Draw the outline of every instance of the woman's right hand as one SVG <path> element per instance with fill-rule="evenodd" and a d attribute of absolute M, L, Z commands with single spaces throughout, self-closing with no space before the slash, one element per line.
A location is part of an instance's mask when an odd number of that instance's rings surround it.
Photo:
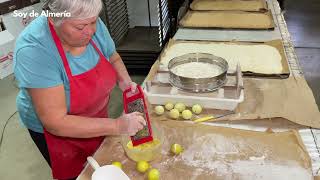
<path fill-rule="evenodd" d="M 143 129 L 143 128 L 146 124 L 146 122 L 144 118 L 142 113 L 138 112 L 132 112 L 134 113 L 125 114 L 121 114 L 123 115 L 116 119 L 117 129 L 119 134 L 123 134 L 131 136 L 135 135 L 139 130 Z"/>

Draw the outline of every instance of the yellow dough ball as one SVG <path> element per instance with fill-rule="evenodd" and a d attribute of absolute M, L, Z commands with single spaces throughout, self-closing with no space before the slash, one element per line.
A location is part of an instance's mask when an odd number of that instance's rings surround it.
<path fill-rule="evenodd" d="M 186 109 L 186 106 L 182 103 L 178 103 L 176 104 L 175 104 L 174 108 L 178 110 L 180 112 L 181 112 Z"/>
<path fill-rule="evenodd" d="M 121 162 L 115 161 L 116 162 L 112 162 L 112 166 L 113 165 L 120 168 L 121 169 L 122 169 L 122 165 Z"/>
<path fill-rule="evenodd" d="M 177 155 L 183 152 L 183 147 L 179 144 L 172 144 L 170 149 L 173 154 Z"/>
<path fill-rule="evenodd" d="M 148 173 L 148 180 L 159 180 L 160 178 L 160 172 L 156 169 L 151 169 Z"/>
<path fill-rule="evenodd" d="M 197 104 L 196 104 L 192 106 L 192 110 L 194 112 L 192 113 L 199 114 L 202 112 L 202 108 L 201 105 Z"/>
<path fill-rule="evenodd" d="M 192 118 L 192 112 L 189 110 L 184 110 L 182 113 L 182 115 L 183 119 L 188 120 Z"/>
<path fill-rule="evenodd" d="M 145 161 L 138 161 L 136 165 L 137 172 L 138 171 L 141 173 L 145 173 L 150 167 L 149 163 Z"/>
<path fill-rule="evenodd" d="M 174 119 L 178 119 L 180 115 L 179 111 L 176 109 L 172 109 L 169 114 L 170 118 Z"/>
<path fill-rule="evenodd" d="M 165 109 L 169 111 L 174 108 L 174 107 L 173 103 L 168 102 L 168 103 L 165 104 Z"/>
<path fill-rule="evenodd" d="M 163 106 L 159 105 L 155 107 L 155 113 L 158 115 L 162 115 L 164 113 L 164 109 Z"/>

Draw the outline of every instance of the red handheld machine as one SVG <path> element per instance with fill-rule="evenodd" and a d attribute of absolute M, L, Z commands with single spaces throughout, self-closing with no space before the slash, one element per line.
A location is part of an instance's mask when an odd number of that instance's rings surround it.
<path fill-rule="evenodd" d="M 148 113 L 143 91 L 141 87 L 142 86 L 137 85 L 137 89 L 135 93 L 131 93 L 131 88 L 126 89 L 123 93 L 123 101 L 124 109 L 125 113 L 140 112 L 144 114 L 144 117 L 146 121 L 146 126 L 141 130 L 136 133 L 136 135 L 132 136 L 131 135 L 131 139 L 133 146 L 135 146 L 148 142 L 153 141 L 152 131 Z"/>

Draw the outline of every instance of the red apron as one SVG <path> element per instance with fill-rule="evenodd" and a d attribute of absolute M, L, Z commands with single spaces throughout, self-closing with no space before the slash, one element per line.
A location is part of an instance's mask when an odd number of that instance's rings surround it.
<path fill-rule="evenodd" d="M 116 73 L 112 66 L 103 55 L 92 40 L 90 42 L 100 56 L 97 65 L 88 71 L 78 75 L 72 75 L 67 59 L 60 41 L 51 23 L 49 23 L 49 26 L 53 39 L 61 57 L 69 81 L 70 89 L 70 110 L 67 114 L 90 117 L 107 118 L 107 107 L 110 93 L 116 84 Z M 55 179 L 66 179 L 73 178 L 79 175 L 83 168 L 87 157 L 92 155 L 97 149 L 103 141 L 104 137 L 88 138 L 73 138 L 59 137 L 51 134 L 44 130 L 45 137 L 48 147 L 51 162 L 52 174 Z"/>

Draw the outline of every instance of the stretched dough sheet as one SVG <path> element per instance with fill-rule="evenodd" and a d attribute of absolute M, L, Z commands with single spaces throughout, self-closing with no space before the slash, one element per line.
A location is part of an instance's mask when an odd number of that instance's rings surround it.
<path fill-rule="evenodd" d="M 180 26 L 190 28 L 220 28 L 243 29 L 270 29 L 275 27 L 272 16 L 271 12 L 259 13 L 261 12 L 254 12 L 232 11 L 193 11 L 189 10 L 186 14 L 180 21 L 179 24 Z"/>
<path fill-rule="evenodd" d="M 229 10 L 248 11 L 258 11 L 263 12 L 267 10 L 267 4 L 265 0 L 195 0 L 191 3 L 190 8 L 193 10 Z"/>
<path fill-rule="evenodd" d="M 285 78 L 289 77 L 290 73 L 288 62 L 286 58 L 283 45 L 281 40 L 275 40 L 262 43 L 238 42 L 227 42 L 201 41 L 190 41 L 174 40 L 170 40 L 162 52 L 160 56 L 160 63 L 162 67 L 166 67 L 170 60 L 175 57 L 183 55 L 189 53 L 209 53 L 223 58 L 227 61 L 229 65 L 229 69 L 235 69 L 238 61 L 240 63 L 242 71 L 245 76 L 263 77 L 276 78 Z M 272 52 L 276 56 L 270 56 Z"/>
<path fill-rule="evenodd" d="M 152 123 L 158 130 L 163 131 L 164 137 L 164 143 L 162 149 L 162 157 L 154 161 L 150 162 L 151 166 L 159 170 L 161 175 L 161 179 L 170 180 L 174 179 L 178 180 L 195 179 L 199 180 L 216 179 L 233 179 L 244 180 L 257 179 L 262 180 L 279 179 L 301 179 L 308 180 L 313 179 L 310 158 L 296 130 L 279 133 L 250 131 L 228 128 L 186 123 L 179 121 L 168 120 L 168 121 L 159 120 L 164 117 L 157 117 L 151 114 Z M 136 163 L 128 159 L 121 146 L 119 138 L 113 138 L 107 137 L 102 145 L 94 156 L 100 165 L 105 165 L 110 164 L 114 161 L 120 161 L 123 165 L 123 171 L 133 180 L 146 179 L 147 173 L 143 174 L 136 171 Z M 184 152 L 178 156 L 172 156 L 169 151 L 172 143 L 181 144 L 184 148 Z M 91 167 L 87 167 L 78 179 L 81 180 L 89 180 L 93 171 Z"/>

